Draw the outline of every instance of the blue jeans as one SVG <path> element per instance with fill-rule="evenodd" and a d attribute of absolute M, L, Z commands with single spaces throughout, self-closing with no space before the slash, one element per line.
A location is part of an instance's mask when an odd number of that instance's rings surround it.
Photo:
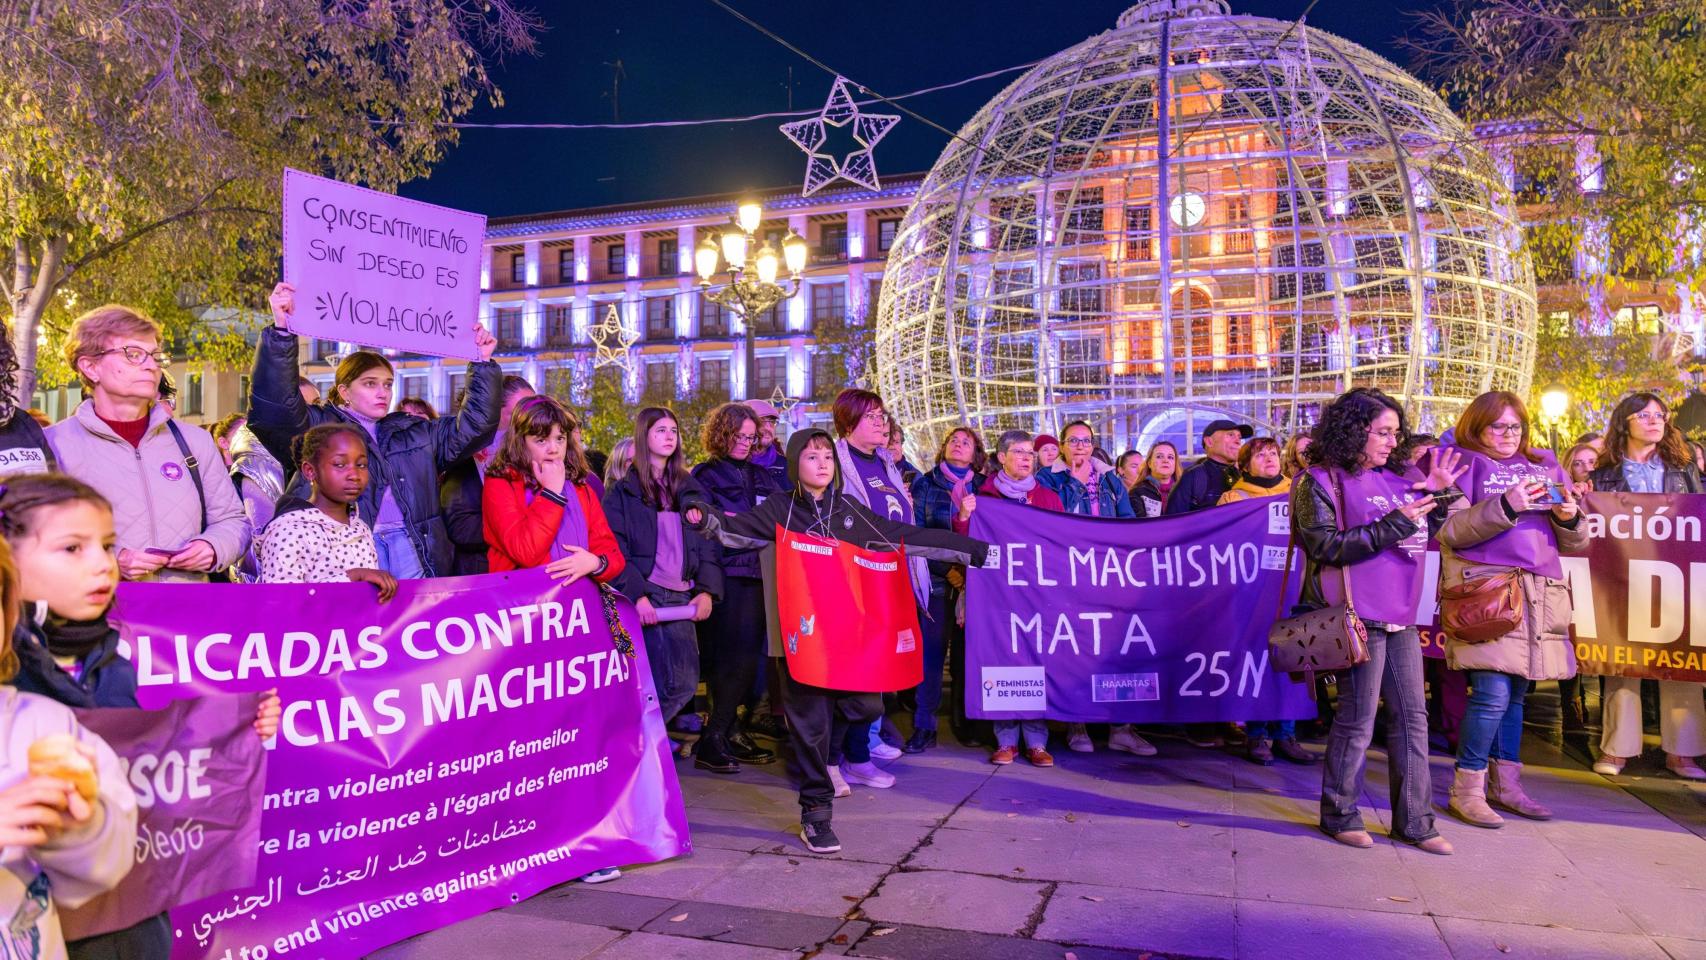
<path fill-rule="evenodd" d="M 1321 829 L 1332 835 L 1365 828 L 1357 802 L 1362 794 L 1367 751 L 1371 743 L 1377 711 L 1383 695 L 1389 711 L 1387 741 L 1393 838 L 1416 844 L 1439 834 L 1434 825 L 1421 649 L 1415 627 L 1389 632 L 1367 622 L 1370 661 L 1338 674 L 1339 700 L 1326 750 L 1320 817 Z"/>
<path fill-rule="evenodd" d="M 1250 721 L 1246 723 L 1246 734 L 1249 739 L 1267 739 L 1272 740 L 1295 739 L 1296 722 L 1292 720 L 1279 720 L 1275 721 Z"/>
<path fill-rule="evenodd" d="M 994 728 L 998 747 L 1017 747 L 1022 733 L 1027 748 L 1036 749 L 1046 749 L 1048 738 L 1047 722 L 1043 720 L 1009 720 L 1005 721 L 994 721 Z"/>
<path fill-rule="evenodd" d="M 870 746 L 870 735 L 872 728 L 881 720 L 850 723 L 838 715 L 831 729 L 828 763 L 835 764 L 844 761 L 851 764 L 863 764 L 871 761 Z M 879 715 L 881 699 L 878 695 Z"/>
<path fill-rule="evenodd" d="M 374 529 L 373 534 L 380 569 L 390 573 L 399 580 L 424 578 L 426 574 L 418 552 L 406 527 L 401 524 L 386 524 Z"/>
<path fill-rule="evenodd" d="M 947 655 L 948 626 L 954 615 L 950 588 L 944 579 L 931 577 L 928 607 L 920 610 L 920 624 L 922 635 L 923 678 L 916 690 L 916 707 L 914 725 L 915 730 L 936 730 L 938 725 L 936 714 L 942 703 L 942 687 Z"/>
<path fill-rule="evenodd" d="M 1490 759 L 1518 762 L 1524 716 L 1524 699 L 1532 684 L 1528 679 L 1496 671 L 1470 670 L 1468 674 L 1471 690 L 1460 730 L 1456 765 L 1459 769 L 1474 772 L 1486 770 Z"/>

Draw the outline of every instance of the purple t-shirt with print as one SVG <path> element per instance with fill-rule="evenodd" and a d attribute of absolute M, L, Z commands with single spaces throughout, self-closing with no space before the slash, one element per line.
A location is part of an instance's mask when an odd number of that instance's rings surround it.
<path fill-rule="evenodd" d="M 1424 522 L 1412 535 L 1367 560 L 1346 567 L 1351 582 L 1353 607 L 1363 619 L 1405 626 L 1417 624 L 1428 532 Z M 1309 472 L 1334 501 L 1340 529 L 1347 530 L 1374 523 L 1422 494 L 1411 489 L 1413 480 L 1386 470 L 1363 470 L 1355 474 L 1317 466 Z M 1324 571 L 1320 579 L 1323 597 L 1330 605 L 1344 600 L 1341 577 Z M 1342 496 L 1335 488 L 1335 478 L 1342 487 Z"/>
<path fill-rule="evenodd" d="M 865 501 L 873 513 L 890 520 L 906 523 L 912 523 L 911 510 L 905 496 L 891 481 L 885 464 L 875 454 L 867 456 L 854 449 L 850 449 L 851 459 L 857 472 L 856 482 Z"/>
<path fill-rule="evenodd" d="M 1481 543 L 1455 550 L 1459 557 L 1474 563 L 1523 569 L 1551 579 L 1562 579 L 1563 574 L 1550 511 L 1549 507 L 1529 510 L 1521 514 L 1513 527 Z M 1543 451 L 1541 463 L 1533 463 L 1520 454 L 1502 461 L 1474 452 L 1460 449 L 1467 469 L 1457 483 L 1471 505 L 1502 496 L 1512 487 L 1524 483 L 1562 483 L 1566 480 L 1556 461 Z"/>

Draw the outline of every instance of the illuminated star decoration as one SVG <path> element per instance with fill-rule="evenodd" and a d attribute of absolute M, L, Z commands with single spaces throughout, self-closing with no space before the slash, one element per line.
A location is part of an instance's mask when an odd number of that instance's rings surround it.
<path fill-rule="evenodd" d="M 590 337 L 595 347 L 594 370 L 607 366 L 615 366 L 629 372 L 633 370 L 633 361 L 629 350 L 638 339 L 638 335 L 632 332 L 622 323 L 617 305 L 612 302 L 601 322 L 590 329 Z"/>
<path fill-rule="evenodd" d="M 799 398 L 789 397 L 785 395 L 782 388 L 779 384 L 774 390 L 768 401 L 778 412 L 781 417 L 791 422 L 791 411 L 800 404 Z"/>
<path fill-rule="evenodd" d="M 862 113 L 852 97 L 847 80 L 838 76 L 818 117 L 781 124 L 779 129 L 808 155 L 808 162 L 802 194 L 808 197 L 827 184 L 840 178 L 874 191 L 880 189 L 872 149 L 901 118 L 897 115 Z M 821 151 L 827 140 L 826 126 L 844 127 L 853 124 L 853 137 L 861 147 L 839 160 Z"/>

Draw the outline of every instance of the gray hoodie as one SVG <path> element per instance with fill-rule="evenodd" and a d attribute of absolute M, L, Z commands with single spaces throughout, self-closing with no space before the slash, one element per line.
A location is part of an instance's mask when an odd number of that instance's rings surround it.
<path fill-rule="evenodd" d="M 58 960 L 67 956 L 57 908 L 78 906 L 113 887 L 129 872 L 133 864 L 137 826 L 137 803 L 116 755 L 104 741 L 79 725 L 68 707 L 47 699 L 0 685 L 0 790 L 8 789 L 28 778 L 28 749 L 33 742 L 49 735 L 69 733 L 95 750 L 99 790 L 95 814 L 86 824 L 64 833 L 48 844 L 34 848 L 0 847 L 0 960 Z"/>

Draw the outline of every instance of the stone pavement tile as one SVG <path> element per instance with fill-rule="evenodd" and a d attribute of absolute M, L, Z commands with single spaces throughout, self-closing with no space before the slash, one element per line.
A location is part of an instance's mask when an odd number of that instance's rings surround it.
<path fill-rule="evenodd" d="M 1035 932 L 1035 938 L 1065 943 L 1079 943 L 1123 949 L 1172 953 L 1205 958 L 1232 958 L 1235 944 L 1235 901 L 1227 897 L 1211 897 L 1124 889 L 1115 887 L 1065 883 L 1058 885 Z"/>
<path fill-rule="evenodd" d="M 375 960 L 436 960 L 447 957 L 502 956 L 509 960 L 569 960 L 588 956 L 623 934 L 619 931 L 594 926 L 502 911 L 482 914 L 459 923 L 438 929 L 369 954 Z"/>
<path fill-rule="evenodd" d="M 1155 831 L 1151 840 L 1108 839 L 1096 828 L 1070 835 L 1053 831 L 1047 836 L 992 835 L 988 832 L 944 828 L 933 833 L 930 844 L 919 849 L 905 865 L 1035 880 L 1059 880 L 1222 896 L 1231 889 L 1234 876 L 1230 830 L 1184 829 L 1172 824 Z"/>
<path fill-rule="evenodd" d="M 1403 864 L 1421 892 L 1427 910 L 1434 915 L 1535 925 L 1553 924 L 1576 929 L 1637 934 L 1642 930 L 1602 889 L 1593 876 L 1584 873 L 1547 839 L 1514 832 L 1524 825 L 1512 824 L 1497 830 L 1478 829 L 1441 818 L 1440 827 L 1457 849 L 1452 857 L 1434 857 L 1407 850 Z"/>
<path fill-rule="evenodd" d="M 944 871 L 920 870 L 890 874 L 874 895 L 862 904 L 865 914 L 875 921 L 968 930 L 994 934 L 1015 935 L 1027 926 L 1033 913 L 1042 902 L 1046 887 L 1043 883 L 1013 880 Z"/>
<path fill-rule="evenodd" d="M 682 902 L 674 905 L 643 928 L 644 932 L 790 950 L 808 950 L 831 938 L 844 921 L 834 918 L 806 916 L 793 913 L 700 902 Z"/>
<path fill-rule="evenodd" d="M 1667 960 L 1665 952 L 1646 936 L 1523 924 L 1449 918 L 1439 918 L 1437 923 L 1455 960 L 1501 960 L 1505 958 L 1539 960 Z"/>
<path fill-rule="evenodd" d="M 1706 940 L 1692 940 L 1676 938 L 1661 938 L 1654 938 L 1671 960 L 1706 960 Z"/>
<path fill-rule="evenodd" d="M 1406 960 L 1451 960 L 1451 953 L 1431 918 L 1361 910 L 1334 910 L 1312 905 L 1241 900 L 1237 903 L 1237 957 L 1258 960 L 1317 960 L 1324 956 L 1366 958 L 1402 957 Z"/>
<path fill-rule="evenodd" d="M 724 776 L 696 770 L 689 765 L 677 765 L 684 803 L 689 810 L 705 807 L 738 811 L 760 811 L 767 814 L 785 812 L 798 817 L 797 793 L 786 779 L 748 770 L 734 776 Z"/>
<path fill-rule="evenodd" d="M 981 960 L 1061 960 L 1069 950 L 1078 960 L 1134 960 L 1145 955 L 1137 952 L 1085 946 L 1068 946 L 1042 941 L 962 931 L 900 925 L 876 925 L 847 952 L 851 956 L 889 960 L 961 960 L 966 957 Z"/>
<path fill-rule="evenodd" d="M 782 811 L 753 811 L 689 806 L 687 810 L 691 838 L 696 849 L 715 848 L 749 852 L 774 845 L 784 833 L 798 828 L 798 808 Z"/>
<path fill-rule="evenodd" d="M 858 901 L 867 896 L 890 866 L 837 859 L 818 859 L 807 856 L 790 856 L 755 854 L 746 863 L 702 888 L 696 895 L 697 900 L 828 917 L 841 917 Z"/>
<path fill-rule="evenodd" d="M 672 898 L 646 897 L 603 887 L 570 882 L 506 908 L 505 912 L 625 930 L 637 930 L 672 906 L 676 901 Z"/>
<path fill-rule="evenodd" d="M 752 856 L 748 853 L 701 846 L 693 854 L 655 863 L 625 867 L 621 879 L 600 885 L 614 892 L 663 898 L 690 899 L 700 888 L 742 865 Z"/>
<path fill-rule="evenodd" d="M 806 850 L 798 837 L 796 824 L 781 840 L 789 856 L 797 854 L 815 858 L 828 857 L 893 865 L 900 863 L 939 826 L 940 819 L 886 814 L 860 804 L 856 793 L 855 797 L 836 801 L 834 827 L 843 847 L 838 854 L 818 855 Z"/>
<path fill-rule="evenodd" d="M 800 952 L 645 933 L 630 933 L 595 954 L 596 960 L 796 960 L 801 956 Z"/>
<path fill-rule="evenodd" d="M 819 956 L 845 956 L 852 950 L 853 945 L 874 926 L 867 920 L 851 920 L 841 921 L 828 940 L 823 943 Z"/>
<path fill-rule="evenodd" d="M 1234 894 L 1242 900 L 1271 901 L 1398 913 L 1421 914 L 1425 909 L 1421 891 L 1399 860 L 1401 851 L 1383 837 L 1377 837 L 1373 849 L 1357 850 L 1340 845 L 1312 827 L 1300 827 L 1291 835 L 1244 830 L 1234 832 L 1235 870 Z"/>
<path fill-rule="evenodd" d="M 1647 933 L 1654 936 L 1699 940 L 1706 940 L 1706 890 L 1676 887 L 1646 879 L 1624 875 L 1604 878 L 1601 887 Z"/>

